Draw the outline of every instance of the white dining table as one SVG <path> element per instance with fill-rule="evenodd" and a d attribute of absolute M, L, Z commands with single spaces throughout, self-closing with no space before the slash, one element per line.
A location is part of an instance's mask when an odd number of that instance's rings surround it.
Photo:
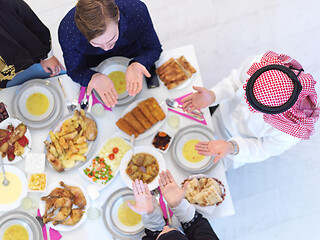
<path fill-rule="evenodd" d="M 177 98 L 193 91 L 192 86 L 203 86 L 199 68 L 194 47 L 191 45 L 161 52 L 161 58 L 171 56 L 179 56 L 184 55 L 189 62 L 195 67 L 197 73 L 193 79 L 192 83 L 181 89 L 176 89 L 168 90 L 161 82 L 159 87 L 152 89 L 148 89 L 145 81 L 142 92 L 135 99 L 142 99 L 152 96 L 164 100 L 168 97 L 173 98 Z M 88 219 L 76 229 L 72 231 L 59 232 L 65 240 L 86 239 L 112 239 L 111 234 L 107 231 L 102 218 L 101 213 L 99 218 L 92 220 Z M 123 112 L 128 107 L 127 106 L 116 107 L 109 111 L 104 111 L 102 115 L 96 117 L 98 129 L 98 135 L 95 141 L 95 147 L 94 151 L 98 151 L 105 139 L 106 139 L 117 131 L 119 131 L 115 123 Z M 219 218 L 231 215 L 235 213 L 229 188 L 222 161 L 221 161 L 211 170 L 205 174 L 212 176 L 220 180 L 224 185 L 226 189 L 226 196 L 224 202 L 220 205 L 210 214 L 206 216 L 212 223 L 215 218 Z M 78 169 L 74 169 L 58 173 L 46 162 L 45 170 L 47 174 L 48 185 L 59 180 L 70 179 L 77 182 L 86 189 L 91 183 L 80 174 Z M 90 200 L 90 205 L 95 206 L 99 208 L 107 199 L 110 194 L 117 190 L 126 186 L 123 182 L 119 173 L 111 184 L 110 184 L 100 192 L 100 197 L 96 200 Z M 39 130 L 31 129 L 32 143 L 31 152 L 38 153 L 44 153 L 45 149 L 43 141 L 47 139 L 49 132 L 54 126 Z M 171 172 L 177 182 L 180 183 L 190 175 L 177 169 L 171 158 L 170 150 L 163 156 L 166 162 L 166 166 Z M 19 86 L 6 89 L 0 90 L 0 101 L 2 101 L 7 105 L 7 109 L 10 117 L 14 117 L 12 114 L 12 101 L 14 100 L 16 92 Z M 66 75 L 60 75 L 70 103 L 79 92 L 80 85 L 74 82 Z M 31 192 L 27 194 L 33 201 L 33 207 L 29 210 L 23 210 L 21 206 L 17 210 L 22 210 L 27 212 L 36 217 L 36 215 L 42 193 L 37 193 Z M 201 124 L 188 118 L 178 115 L 180 119 L 180 128 L 194 124 Z M 209 110 L 203 109 L 205 119 L 207 123 L 207 127 L 214 131 Z M 151 146 L 152 136 L 150 136 L 141 140 L 137 140 L 135 146 L 146 145 Z M 161 128 L 163 131 L 173 131 L 165 120 Z M 25 164 L 23 160 L 15 164 L 20 170 L 25 171 Z M 48 79 L 60 89 L 57 81 L 58 77 L 53 77 Z M 176 114 L 168 110 L 168 116 Z M 65 115 L 68 111 L 65 107 Z M 5 212 L 0 212 L 0 216 Z"/>

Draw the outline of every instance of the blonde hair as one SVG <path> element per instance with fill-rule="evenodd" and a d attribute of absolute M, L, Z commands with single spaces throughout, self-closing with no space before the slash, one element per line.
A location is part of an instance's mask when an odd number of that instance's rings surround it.
<path fill-rule="evenodd" d="M 117 6 L 113 0 L 79 0 L 76 6 L 75 17 L 75 22 L 77 26 L 80 31 L 87 39 L 89 41 L 103 34 L 106 30 L 108 21 L 112 21 L 117 22 L 119 17 L 119 11 Z"/>

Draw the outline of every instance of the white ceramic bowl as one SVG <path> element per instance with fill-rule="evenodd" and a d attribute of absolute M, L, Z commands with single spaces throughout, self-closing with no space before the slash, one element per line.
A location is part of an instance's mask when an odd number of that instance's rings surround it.
<path fill-rule="evenodd" d="M 166 131 L 159 129 L 153 136 L 151 142 L 151 144 L 155 149 L 164 154 L 167 153 L 173 141 L 174 136 L 173 135 L 170 131 Z M 156 136 L 159 132 L 165 132 L 170 138 L 170 142 L 169 140 L 168 146 L 165 150 L 159 149 L 161 148 L 156 148 L 153 144 L 153 142 Z"/>
<path fill-rule="evenodd" d="M 153 156 L 157 159 L 159 166 L 159 172 L 167 170 L 166 169 L 166 164 L 164 159 L 161 153 L 156 150 L 155 148 L 148 146 L 136 146 L 138 147 L 134 147 L 134 154 L 141 153 L 145 153 L 149 154 Z M 131 190 L 132 188 L 132 181 L 128 174 L 126 173 L 126 169 L 132 157 L 132 150 L 129 150 L 124 156 L 122 159 L 120 167 L 120 173 L 123 181 Z M 159 176 L 159 174 L 158 174 L 156 178 L 150 183 L 148 185 L 150 191 L 153 190 L 159 186 L 158 182 Z"/>

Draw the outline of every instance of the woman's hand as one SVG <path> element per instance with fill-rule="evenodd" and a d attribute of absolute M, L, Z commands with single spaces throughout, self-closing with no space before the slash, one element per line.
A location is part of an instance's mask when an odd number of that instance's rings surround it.
<path fill-rule="evenodd" d="M 137 179 L 133 182 L 132 183 L 134 196 L 135 198 L 135 202 L 134 206 L 131 202 L 127 202 L 128 206 L 134 211 L 139 214 L 151 214 L 154 210 L 153 199 L 147 184 L 142 182 L 142 180 L 137 180 Z"/>
<path fill-rule="evenodd" d="M 62 69 L 65 70 L 65 69 L 61 63 L 58 60 L 55 56 L 53 56 L 50 58 L 45 60 L 41 60 L 40 63 L 45 72 L 50 73 L 51 73 L 50 76 L 51 77 L 58 75 L 61 71 Z"/>
<path fill-rule="evenodd" d="M 193 86 L 193 89 L 197 91 L 197 92 L 194 93 L 188 96 L 187 96 L 181 100 L 183 104 L 182 106 L 184 111 L 191 112 L 196 109 L 201 109 L 206 107 L 214 103 L 215 99 L 215 94 L 211 91 L 207 89 L 206 88 Z"/>
<path fill-rule="evenodd" d="M 195 149 L 197 150 L 200 155 L 209 156 L 215 156 L 214 163 L 218 162 L 221 158 L 225 157 L 225 156 L 234 152 L 234 148 L 232 143 L 226 141 L 220 140 L 212 140 L 214 141 L 204 142 L 199 142 L 199 143 L 195 145 Z"/>
<path fill-rule="evenodd" d="M 111 79 L 105 75 L 101 73 L 97 73 L 92 76 L 92 77 L 88 85 L 87 90 L 87 95 L 90 95 L 93 88 L 96 90 L 107 107 L 114 107 L 117 102 L 118 95 L 116 91 L 113 83 Z"/>
<path fill-rule="evenodd" d="M 172 176 L 169 170 L 165 170 L 167 172 L 163 171 L 158 175 L 160 176 L 159 183 L 160 189 L 162 193 L 162 194 L 168 203 L 171 208 L 177 207 L 181 202 L 185 195 L 187 188 L 188 182 L 186 182 L 182 188 L 179 187 Z"/>
<path fill-rule="evenodd" d="M 142 87 L 143 75 L 147 76 L 145 77 L 150 77 L 151 75 L 143 65 L 137 62 L 134 62 L 128 66 L 126 73 L 126 88 L 130 96 L 134 96 L 142 90 Z"/>

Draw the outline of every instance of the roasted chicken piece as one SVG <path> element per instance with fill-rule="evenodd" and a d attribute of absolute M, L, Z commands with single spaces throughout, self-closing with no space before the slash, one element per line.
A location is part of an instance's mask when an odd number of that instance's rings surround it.
<path fill-rule="evenodd" d="M 72 210 L 72 207 L 61 207 L 59 211 L 55 217 L 51 218 L 43 218 L 43 222 L 46 223 L 51 222 L 49 221 L 57 222 L 64 221 L 70 214 Z"/>
<path fill-rule="evenodd" d="M 79 208 L 75 208 L 77 209 L 72 209 L 71 213 L 69 218 L 64 221 L 60 222 L 54 222 L 53 224 L 55 225 L 59 223 L 59 224 L 68 225 L 74 225 L 78 223 L 81 219 L 83 215 L 84 211 Z"/>
<path fill-rule="evenodd" d="M 45 211 L 42 217 L 45 218 L 47 218 L 48 214 L 49 216 L 50 217 L 54 216 L 53 215 L 49 214 L 48 213 L 48 212 L 52 207 L 53 206 L 56 199 L 56 197 L 52 197 L 54 198 L 50 198 L 42 199 L 41 197 L 41 200 L 45 200 Z"/>
<path fill-rule="evenodd" d="M 71 192 L 74 197 L 73 202 L 74 200 L 74 204 L 78 206 L 80 209 L 84 209 L 86 205 L 87 204 L 86 199 L 81 190 L 79 187 L 76 187 L 67 185 L 62 181 L 60 181 L 60 185 Z"/>
<path fill-rule="evenodd" d="M 84 126 L 85 124 L 84 131 L 84 136 L 88 139 L 86 140 L 92 141 L 96 139 L 97 135 L 97 127 L 95 122 L 89 118 L 85 116 L 84 117 Z"/>
<path fill-rule="evenodd" d="M 74 197 L 73 196 L 71 192 L 67 189 L 62 188 L 58 187 L 51 191 L 52 192 L 48 195 L 40 198 L 42 199 L 40 200 L 45 200 L 49 198 L 57 197 L 60 198 L 67 198 L 71 200 L 73 200 Z"/>
<path fill-rule="evenodd" d="M 64 169 L 62 165 L 62 161 L 58 158 L 54 156 L 49 152 L 47 152 L 47 159 L 56 171 L 60 172 L 64 171 Z"/>
<path fill-rule="evenodd" d="M 55 199 L 53 206 L 53 210 L 50 212 L 53 214 L 55 210 L 61 208 L 61 207 L 65 207 L 72 208 L 73 202 L 74 201 L 70 199 L 65 197 L 59 198 L 55 198 L 54 196 L 54 201 Z M 49 212 L 49 216 L 51 215 Z"/>

